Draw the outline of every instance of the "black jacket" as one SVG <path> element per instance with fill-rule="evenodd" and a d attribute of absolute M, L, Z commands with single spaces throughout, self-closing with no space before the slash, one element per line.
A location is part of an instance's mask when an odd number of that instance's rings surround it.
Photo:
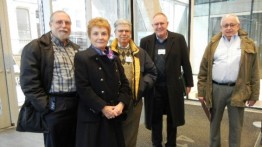
<path fill-rule="evenodd" d="M 124 70 L 120 62 L 119 58 L 116 58 L 111 61 L 105 56 L 100 56 L 93 48 L 88 48 L 87 50 L 78 52 L 75 56 L 75 73 L 77 92 L 79 96 L 78 116 L 78 120 L 87 122 L 98 121 L 102 118 L 101 111 L 104 106 L 109 105 L 115 105 L 119 102 L 123 102 L 127 107 L 131 98 L 131 89 L 129 88 L 129 84 L 127 79 L 124 73 Z"/>
<path fill-rule="evenodd" d="M 120 62 L 119 58 L 115 57 L 115 58 L 111 60 L 105 55 L 99 55 L 96 50 L 92 48 L 88 48 L 87 50 L 79 52 L 75 55 L 75 73 L 77 92 L 79 96 L 79 100 L 77 118 L 76 146 L 104 146 L 113 147 L 122 146 L 124 143 L 123 135 L 121 125 L 121 121 L 126 118 L 123 118 L 123 114 L 115 118 L 111 119 L 106 118 L 101 111 L 107 105 L 116 106 L 119 102 L 123 102 L 126 109 L 129 104 L 131 97 L 131 91 L 127 78 L 125 77 L 124 70 Z"/>
<path fill-rule="evenodd" d="M 53 79 L 53 74 L 54 54 L 53 45 L 51 41 L 51 32 L 48 32 L 40 37 L 40 38 L 34 40 L 27 44 L 23 49 L 21 57 L 20 76 L 20 80 L 21 88 L 25 95 L 25 101 L 30 101 L 31 103 L 37 111 L 43 112 L 46 108 L 48 103 L 48 93 L 51 87 L 52 77 Z M 80 47 L 72 42 L 70 42 L 72 46 L 77 51 Z"/>
<path fill-rule="evenodd" d="M 181 76 L 181 67 L 182 67 L 184 74 L 185 83 L 186 87 L 193 87 L 193 82 L 192 71 L 189 59 L 189 55 L 187 45 L 183 35 L 175 33 L 168 31 L 168 35 L 166 48 L 165 61 L 165 70 L 167 81 L 166 83 L 168 92 L 169 102 L 172 118 L 173 126 L 182 126 L 185 122 L 184 113 L 184 98 L 183 94 L 184 88 L 179 77 Z M 152 58 L 154 62 L 155 51 L 155 47 L 156 35 L 155 33 L 141 39 L 140 43 L 140 47 L 146 50 L 151 58 Z M 154 90 L 146 95 L 150 101 L 145 102 L 146 126 L 149 129 L 151 129 L 152 117 L 152 111 L 159 111 L 153 109 L 154 102 L 153 104 Z"/>

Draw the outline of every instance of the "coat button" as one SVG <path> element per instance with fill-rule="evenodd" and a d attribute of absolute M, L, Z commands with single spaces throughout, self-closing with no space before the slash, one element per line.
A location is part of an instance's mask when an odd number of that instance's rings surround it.
<path fill-rule="evenodd" d="M 104 91 L 101 91 L 102 94 L 104 94 Z"/>
<path fill-rule="evenodd" d="M 98 60 L 97 56 L 96 59 L 97 60 Z"/>
<path fill-rule="evenodd" d="M 105 80 L 103 79 L 102 77 L 100 80 L 101 82 Z"/>
<path fill-rule="evenodd" d="M 94 113 L 96 113 L 95 110 L 92 109 L 92 108 L 88 109 Z"/>
<path fill-rule="evenodd" d="M 102 70 L 102 68 L 100 67 L 97 69 Z"/>

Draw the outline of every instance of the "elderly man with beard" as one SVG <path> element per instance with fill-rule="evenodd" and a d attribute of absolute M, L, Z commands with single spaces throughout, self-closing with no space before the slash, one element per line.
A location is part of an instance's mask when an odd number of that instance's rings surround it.
<path fill-rule="evenodd" d="M 71 20 L 69 15 L 63 11 L 55 11 L 50 18 L 50 27 L 51 31 L 32 41 L 24 47 L 21 57 L 21 68 L 20 77 L 21 87 L 25 95 L 25 99 L 26 103 L 30 104 L 34 107 L 36 111 L 43 113 L 48 127 L 48 132 L 44 134 L 44 139 L 45 147 L 73 147 L 75 144 L 76 112 L 78 98 L 77 100 L 74 72 L 74 57 L 79 48 L 80 47 L 69 40 L 69 36 L 71 32 Z"/>

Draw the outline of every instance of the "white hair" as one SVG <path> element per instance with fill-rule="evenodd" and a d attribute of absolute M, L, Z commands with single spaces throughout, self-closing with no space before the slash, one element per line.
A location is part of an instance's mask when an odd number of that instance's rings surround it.
<path fill-rule="evenodd" d="M 240 23 L 238 16 L 234 14 L 227 14 L 222 17 L 220 25 L 222 26 L 223 21 L 227 18 L 230 17 L 234 17 L 239 25 Z"/>

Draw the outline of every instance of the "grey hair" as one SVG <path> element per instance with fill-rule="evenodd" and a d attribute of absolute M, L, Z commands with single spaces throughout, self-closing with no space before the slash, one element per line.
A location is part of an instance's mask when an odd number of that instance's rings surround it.
<path fill-rule="evenodd" d="M 58 13 L 63 13 L 67 15 L 69 18 L 71 22 L 71 18 L 70 17 L 65 11 L 61 10 L 58 10 L 56 11 L 51 14 L 49 23 L 51 23 L 53 20 L 54 15 Z"/>
<path fill-rule="evenodd" d="M 220 25 L 222 26 L 223 21 L 227 18 L 230 17 L 234 17 L 239 25 L 240 23 L 238 16 L 234 14 L 227 14 L 223 16 L 221 20 Z"/>
<path fill-rule="evenodd" d="M 130 21 L 126 19 L 117 19 L 119 20 L 115 21 L 114 25 L 115 31 L 119 25 L 127 25 L 131 28 L 129 29 L 132 30 L 132 25 Z"/>

